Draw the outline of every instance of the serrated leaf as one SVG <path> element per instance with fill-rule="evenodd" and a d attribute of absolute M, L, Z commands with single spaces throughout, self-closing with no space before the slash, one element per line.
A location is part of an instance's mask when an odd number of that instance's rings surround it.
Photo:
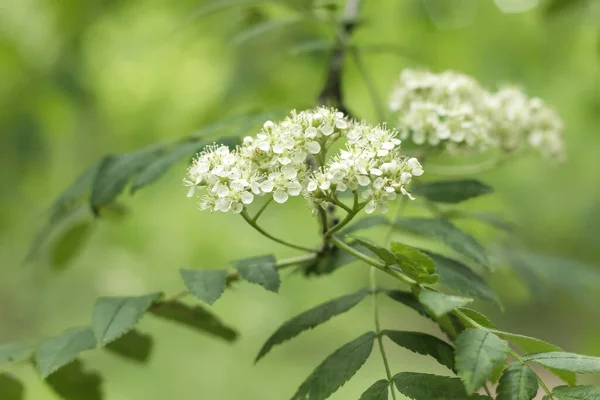
<path fill-rule="evenodd" d="M 173 144 L 167 149 L 155 156 L 154 160 L 141 168 L 134 178 L 131 187 L 131 193 L 135 193 L 140 189 L 154 182 L 164 175 L 174 164 L 183 159 L 191 156 L 203 150 L 206 145 L 213 143 L 213 141 L 203 140 L 196 138 L 190 138 Z M 214 141 L 214 143 L 227 146 L 231 148 L 236 146 L 240 141 L 238 137 L 224 137 Z M 208 133 L 223 129 L 228 126 L 217 123 L 205 127 L 201 132 Z"/>
<path fill-rule="evenodd" d="M 424 253 L 410 246 L 408 246 L 398 242 L 392 242 L 390 245 L 398 266 L 410 277 L 420 283 L 432 284 L 437 282 L 439 277 L 436 273 L 436 265 L 433 260 Z"/>
<path fill-rule="evenodd" d="M 463 180 L 453 180 L 419 183 L 412 186 L 412 193 L 418 196 L 422 196 L 432 201 L 441 203 L 456 204 L 469 199 L 495 192 L 492 187 L 474 179 L 465 179 Z"/>
<path fill-rule="evenodd" d="M 196 330 L 214 335 L 231 342 L 237 339 L 237 332 L 232 328 L 226 325 L 216 316 L 203 308 L 199 306 L 192 306 L 176 301 L 156 303 L 148 312 L 158 317 L 187 326 Z"/>
<path fill-rule="evenodd" d="M 523 351 L 528 354 L 537 353 L 561 351 L 563 350 L 559 347 L 539 339 L 517 334 L 494 330 L 494 333 L 500 337 L 516 345 Z M 571 372 L 563 371 L 551 368 L 546 368 L 551 372 L 569 385 L 576 385 L 577 378 L 575 374 Z"/>
<path fill-rule="evenodd" d="M 424 355 L 428 355 L 434 358 L 441 364 L 454 371 L 454 350 L 452 346 L 436 337 L 425 333 L 417 332 L 383 330 L 382 334 L 387 336 L 395 343 L 400 346 L 417 353 Z"/>
<path fill-rule="evenodd" d="M 400 218 L 396 220 L 395 225 L 397 227 L 408 230 L 417 234 L 435 239 L 483 267 L 490 268 L 490 265 L 484 249 L 472 236 L 464 232 L 445 220 L 438 219 L 420 218 L 412 217 L 410 218 Z"/>
<path fill-rule="evenodd" d="M 424 289 L 419 293 L 418 298 L 421 303 L 422 304 L 437 317 L 441 316 L 459 307 L 462 307 L 471 303 L 474 299 L 444 294 L 430 290 Z"/>
<path fill-rule="evenodd" d="M 18 380 L 6 374 L 0 374 L 0 399 L 5 400 L 23 400 L 25 397 L 25 389 L 22 383 Z"/>
<path fill-rule="evenodd" d="M 600 386 L 585 385 L 581 386 L 561 386 L 555 387 L 552 391 L 553 396 L 555 400 L 600 400 Z"/>
<path fill-rule="evenodd" d="M 486 330 L 469 328 L 462 332 L 458 337 L 456 341 L 455 360 L 455 364 L 458 374 L 464 382 L 467 393 L 473 393 L 482 386 L 499 366 L 504 364 L 508 348 L 508 343 L 492 333 Z"/>
<path fill-rule="evenodd" d="M 306 330 L 311 329 L 327 321 L 333 317 L 341 314 L 349 310 L 362 301 L 369 292 L 368 290 L 364 289 L 355 293 L 343 296 L 326 302 L 319 305 L 300 314 L 289 320 L 279 327 L 264 344 L 256 358 L 255 363 L 266 355 L 271 349 L 274 346 L 295 337 Z"/>
<path fill-rule="evenodd" d="M 505 370 L 500 379 L 497 389 L 497 395 L 496 400 L 531 400 L 536 396 L 538 389 L 538 381 L 536 373 L 528 366 L 520 363 L 513 363 Z"/>
<path fill-rule="evenodd" d="M 268 33 L 274 34 L 272 32 L 292 25 L 300 23 L 306 20 L 306 16 L 300 15 L 302 16 L 291 17 L 293 18 L 268 20 L 257 23 L 238 33 L 235 36 L 231 41 L 231 44 L 235 46 L 239 46 L 251 40 Z"/>
<path fill-rule="evenodd" d="M 25 361 L 31 357 L 34 351 L 32 346 L 23 344 L 15 343 L 10 343 L 6 344 L 0 345 L 0 366 L 7 364 Z"/>
<path fill-rule="evenodd" d="M 501 303 L 495 292 L 492 290 L 485 280 L 466 266 L 458 262 L 436 254 L 426 252 L 433 261 L 437 267 L 437 272 L 440 278 L 438 282 L 461 294 L 478 298 L 489 301 L 501 307 Z"/>
<path fill-rule="evenodd" d="M 458 400 L 485 399 L 486 397 L 477 395 L 469 396 L 465 391 L 463 384 L 460 379 L 443 376 L 410 372 L 397 373 L 392 379 L 399 392 L 404 395 L 413 400 Z"/>
<path fill-rule="evenodd" d="M 102 400 L 103 395 L 101 386 L 102 380 L 99 374 L 85 371 L 82 363 L 79 359 L 75 361 L 50 376 L 46 381 L 56 394 L 65 400 Z"/>
<path fill-rule="evenodd" d="M 92 330 L 88 327 L 70 328 L 58 336 L 45 339 L 40 344 L 35 353 L 35 360 L 38 369 L 43 379 L 47 377 L 58 369 L 73 361 L 81 352 L 92 349 L 96 347 L 96 339 Z"/>
<path fill-rule="evenodd" d="M 572 353 L 554 351 L 527 355 L 523 356 L 523 360 L 529 362 L 535 362 L 549 368 L 572 372 L 580 374 L 600 372 L 600 357 L 589 356 Z"/>
<path fill-rule="evenodd" d="M 275 258 L 272 254 L 254 257 L 233 261 L 231 263 L 236 269 L 238 271 L 242 278 L 249 282 L 261 285 L 268 290 L 277 293 L 281 283 L 277 266 L 277 262 Z"/>
<path fill-rule="evenodd" d="M 104 349 L 109 352 L 124 358 L 138 362 L 143 363 L 147 362 L 149 360 L 153 346 L 153 339 L 150 335 L 142 333 L 135 329 L 116 340 L 106 345 Z"/>
<path fill-rule="evenodd" d="M 393 253 L 389 250 L 385 248 L 380 246 L 373 242 L 367 239 L 358 237 L 352 237 L 357 243 L 366 248 L 374 254 L 379 258 L 387 265 L 391 265 L 396 263 L 396 258 Z"/>
<path fill-rule="evenodd" d="M 390 383 L 386 380 L 379 380 L 369 387 L 361 396 L 359 400 L 388 400 L 389 393 L 389 389 Z"/>
<path fill-rule="evenodd" d="M 385 292 L 390 298 L 403 304 L 415 310 L 421 315 L 430 319 L 434 320 L 434 318 L 430 315 L 422 304 L 418 300 L 413 293 L 397 290 L 386 290 Z"/>
<path fill-rule="evenodd" d="M 113 202 L 133 177 L 137 173 L 145 167 L 155 161 L 162 147 L 157 145 L 153 145 L 131 153 L 120 155 L 107 155 L 100 163 L 97 174 L 94 180 L 90 200 L 90 205 L 92 210 L 95 214 L 99 213 L 100 208 Z"/>
<path fill-rule="evenodd" d="M 341 347 L 324 360 L 301 385 L 291 400 L 322 400 L 326 399 L 349 380 L 364 364 L 371 353 L 376 336 L 375 332 L 368 332 Z"/>
<path fill-rule="evenodd" d="M 222 294 L 225 291 L 228 272 L 225 270 L 199 270 L 181 269 L 180 272 L 181 277 L 185 285 L 195 297 L 210 305 L 212 305 Z"/>
<path fill-rule="evenodd" d="M 67 265 L 85 243 L 89 236 L 93 227 L 93 221 L 80 221 L 72 226 L 63 233 L 57 241 L 53 248 L 51 261 L 52 265 L 55 269 L 62 269 Z"/>
<path fill-rule="evenodd" d="M 161 293 L 153 293 L 145 296 L 117 297 L 102 297 L 97 300 L 94 306 L 92 321 L 92 328 L 99 346 L 103 346 L 117 339 L 134 328 L 151 304 L 161 296 Z"/>
<path fill-rule="evenodd" d="M 365 217 L 350 225 L 341 231 L 339 232 L 339 236 L 343 237 L 355 232 L 362 230 L 368 229 L 376 226 L 385 225 L 389 225 L 391 221 L 383 216 L 378 215 L 376 216 L 369 216 Z"/>
<path fill-rule="evenodd" d="M 485 328 L 494 329 L 496 328 L 495 324 L 484 315 L 474 310 L 467 308 L 457 308 L 463 314 L 464 314 L 469 318 Z M 470 327 L 475 328 L 476 326 L 459 314 L 458 317 L 465 326 L 466 327 Z"/>

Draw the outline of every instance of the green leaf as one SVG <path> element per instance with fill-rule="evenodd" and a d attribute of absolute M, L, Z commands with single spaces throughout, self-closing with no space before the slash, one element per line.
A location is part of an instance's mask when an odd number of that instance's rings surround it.
<path fill-rule="evenodd" d="M 416 184 L 412 187 L 413 194 L 424 197 L 434 202 L 454 204 L 462 202 L 471 198 L 493 193 L 493 188 L 477 180 L 468 179 L 463 180 L 441 181 L 420 183 Z"/>
<path fill-rule="evenodd" d="M 64 400 L 102 400 L 102 391 L 101 387 L 102 379 L 97 373 L 92 373 L 85 371 L 81 360 L 75 360 L 74 362 L 48 377 L 46 381 L 51 388 Z"/>
<path fill-rule="evenodd" d="M 461 313 L 466 315 L 466 316 L 480 325 L 486 328 L 491 329 L 495 329 L 496 327 L 494 323 L 489 320 L 486 316 L 474 310 L 467 308 L 457 308 Z M 462 315 L 458 315 L 458 317 L 465 326 L 466 327 L 470 327 L 474 328 L 478 326 L 472 324 L 471 322 L 465 319 Z"/>
<path fill-rule="evenodd" d="M 523 357 L 523 361 L 535 362 L 546 367 L 572 372 L 580 374 L 600 372 L 600 357 L 587 356 L 571 353 L 554 351 L 527 355 Z"/>
<path fill-rule="evenodd" d="M 531 400 L 536 396 L 538 389 L 538 382 L 536 373 L 528 366 L 520 363 L 513 363 L 505 370 L 499 382 L 497 389 L 497 395 L 496 400 Z"/>
<path fill-rule="evenodd" d="M 225 291 L 228 272 L 225 270 L 199 270 L 181 269 L 180 272 L 181 277 L 185 285 L 195 297 L 210 305 L 212 305 L 222 294 Z"/>
<path fill-rule="evenodd" d="M 16 343 L 9 343 L 7 344 L 0 345 L 0 366 L 13 363 L 25 361 L 31 357 L 33 353 L 33 346 Z"/>
<path fill-rule="evenodd" d="M 149 309 L 150 313 L 158 317 L 187 326 L 196 330 L 216 336 L 230 342 L 237 339 L 237 332 L 232 328 L 226 325 L 217 317 L 200 306 L 193 307 L 183 303 L 174 301 L 158 303 Z"/>
<path fill-rule="evenodd" d="M 304 265 L 300 266 L 300 268 L 303 272 L 305 276 L 317 275 L 318 276 L 331 273 L 343 266 L 358 260 L 352 255 L 336 247 L 330 247 L 326 253 L 315 260 Z M 364 248 L 354 241 L 348 245 L 357 250 L 363 252 Z"/>
<path fill-rule="evenodd" d="M 161 296 L 161 293 L 153 293 L 145 296 L 119 297 L 102 297 L 97 300 L 94 307 L 92 319 L 92 328 L 99 346 L 103 346 L 117 339 L 134 328 L 145 312 L 152 304 L 156 300 Z"/>
<path fill-rule="evenodd" d="M 42 378 L 46 378 L 58 369 L 71 362 L 82 352 L 96 347 L 96 339 L 92 330 L 88 327 L 80 327 L 78 328 L 72 328 L 67 330 L 58 336 L 44 339 L 36 350 L 35 357 L 37 366 Z"/>
<path fill-rule="evenodd" d="M 277 267 L 277 262 L 275 258 L 272 254 L 260 256 L 233 261 L 231 263 L 236 269 L 240 273 L 241 277 L 249 282 L 258 284 L 270 291 L 277 293 L 281 283 Z"/>
<path fill-rule="evenodd" d="M 376 226 L 385 225 L 390 225 L 390 220 L 385 217 L 380 215 L 370 216 L 365 217 L 350 225 L 341 231 L 339 232 L 339 236 L 344 237 L 348 235 L 357 231 L 368 229 Z"/>
<path fill-rule="evenodd" d="M 137 362 L 144 363 L 148 361 L 152 352 L 153 340 L 150 335 L 142 333 L 135 329 L 106 345 L 104 349 L 109 352 L 117 355 Z"/>
<path fill-rule="evenodd" d="M 454 350 L 452 346 L 436 337 L 425 333 L 417 332 L 383 330 L 382 334 L 387 336 L 395 343 L 400 346 L 417 353 L 431 356 L 441 364 L 454 371 Z"/>
<path fill-rule="evenodd" d="M 479 399 L 485 399 L 486 397 L 476 395 L 470 396 L 465 392 L 465 389 L 460 379 L 443 376 L 410 372 L 397 373 L 392 379 L 399 392 L 404 395 L 413 400 L 456 400 Z"/>
<path fill-rule="evenodd" d="M 96 176 L 93 183 L 90 204 L 92 210 L 96 216 L 99 212 L 100 208 L 113 202 L 122 191 L 133 176 L 145 167 L 155 161 L 157 156 L 161 150 L 161 146 L 153 145 L 131 153 L 120 155 L 107 155 L 101 162 Z"/>
<path fill-rule="evenodd" d="M 204 140 L 200 140 L 197 138 L 190 138 L 172 144 L 168 149 L 157 155 L 153 161 L 141 168 L 133 180 L 131 187 L 131 194 L 146 186 L 153 183 L 165 174 L 174 164 L 183 159 L 190 157 L 204 149 L 208 144 L 212 144 L 212 141 Z M 240 141 L 238 137 L 224 137 L 214 141 L 214 143 L 227 146 L 231 148 L 236 146 Z M 209 132 L 223 129 L 226 127 L 222 124 L 212 124 L 203 129 Z"/>
<path fill-rule="evenodd" d="M 235 46 L 239 46 L 251 40 L 268 33 L 273 34 L 278 34 L 273 32 L 286 27 L 303 22 L 307 19 L 304 15 L 284 19 L 266 20 L 255 24 L 240 32 L 231 40 L 231 44 Z"/>
<path fill-rule="evenodd" d="M 431 253 L 427 253 L 431 258 L 437 267 L 437 272 L 440 277 L 439 282 L 461 294 L 478 298 L 489 301 L 501 307 L 500 301 L 496 294 L 482 278 L 466 266 L 458 262 L 439 255 Z"/>
<path fill-rule="evenodd" d="M 439 219 L 418 218 L 412 217 L 410 218 L 400 218 L 396 220 L 395 225 L 396 227 L 408 230 L 417 234 L 435 239 L 439 241 L 478 264 L 490 269 L 490 265 L 484 249 L 473 237 L 460 230 L 452 224 L 445 220 Z"/>
<path fill-rule="evenodd" d="M 424 289 L 419 293 L 418 298 L 421 303 L 437 317 L 441 316 L 459 307 L 462 307 L 471 303 L 474 299 L 444 294 L 430 290 Z"/>
<path fill-rule="evenodd" d="M 462 332 L 458 337 L 456 341 L 455 364 L 458 374 L 464 382 L 467 393 L 473 393 L 482 386 L 499 366 L 504 364 L 508 348 L 508 343 L 492 333 L 486 330 L 469 328 Z"/>
<path fill-rule="evenodd" d="M 93 227 L 93 221 L 80 221 L 72 226 L 62 234 L 54 246 L 52 253 L 51 263 L 55 269 L 61 269 L 65 267 L 77 253 L 87 240 Z"/>
<path fill-rule="evenodd" d="M 25 397 L 25 389 L 22 383 L 16 379 L 6 374 L 0 374 L 0 399 L 5 400 L 23 400 Z"/>
<path fill-rule="evenodd" d="M 398 266 L 410 277 L 420 283 L 434 284 L 438 281 L 439 277 L 436 273 L 436 265 L 433 260 L 424 253 L 414 248 L 398 242 L 391 242 L 391 249 L 393 252 Z"/>
<path fill-rule="evenodd" d="M 494 333 L 500 337 L 518 346 L 523 351 L 528 354 L 561 351 L 563 350 L 559 347 L 539 339 L 517 334 L 494 330 Z M 546 368 L 569 385 L 575 385 L 577 378 L 574 373 L 550 368 Z"/>
<path fill-rule="evenodd" d="M 500 216 L 490 213 L 485 213 L 469 212 L 462 210 L 453 210 L 444 212 L 444 217 L 448 219 L 472 219 L 491 226 L 497 229 L 510 233 L 514 232 L 517 226 L 513 223 L 506 220 Z"/>
<path fill-rule="evenodd" d="M 285 341 L 293 338 L 306 330 L 311 329 L 327 321 L 333 317 L 341 314 L 349 310 L 362 301 L 369 292 L 368 290 L 364 289 L 352 294 L 346 295 L 329 301 L 304 312 L 291 319 L 286 322 L 275 331 L 262 347 L 257 356 L 255 361 L 259 360 L 263 357 L 270 351 L 272 347 Z"/>
<path fill-rule="evenodd" d="M 375 332 L 368 332 L 341 347 L 324 360 L 302 384 L 292 399 L 295 400 L 322 400 L 326 399 L 349 380 L 364 364 L 371 353 L 376 336 Z"/>
<path fill-rule="evenodd" d="M 376 382 L 365 391 L 361 396 L 359 400 L 388 400 L 389 392 L 389 382 L 383 379 Z"/>
<path fill-rule="evenodd" d="M 389 250 L 385 248 L 380 246 L 373 242 L 367 239 L 356 237 L 352 238 L 362 246 L 366 248 L 378 257 L 387 265 L 391 265 L 396 264 L 396 258 L 393 253 Z"/>
<path fill-rule="evenodd" d="M 554 388 L 552 392 L 555 400 L 600 400 L 600 386 L 583 385 L 585 386 L 559 386 Z"/>

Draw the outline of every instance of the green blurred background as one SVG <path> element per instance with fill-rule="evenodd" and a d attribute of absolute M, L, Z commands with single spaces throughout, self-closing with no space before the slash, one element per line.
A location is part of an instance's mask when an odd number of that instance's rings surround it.
<path fill-rule="evenodd" d="M 186 166 L 180 162 L 157 184 L 120 200 L 129 210 L 123 218 L 97 221 L 87 244 L 66 269 L 54 270 L 45 255 L 26 265 L 21 260 L 50 203 L 84 168 L 105 154 L 127 152 L 155 142 L 183 137 L 208 124 L 240 113 L 312 107 L 324 81 L 328 52 L 312 44 L 332 40 L 330 25 L 306 18 L 255 36 L 240 33 L 263 21 L 298 19 L 299 2 L 231 7 L 212 13 L 198 0 L 61 0 L 0 0 L 0 339 L 0 343 L 36 339 L 58 333 L 68 327 L 88 324 L 94 299 L 102 295 L 136 295 L 158 290 L 174 293 L 182 289 L 178 269 L 227 267 L 227 260 L 274 252 L 279 258 L 295 254 L 254 233 L 238 216 L 197 212 L 181 183 Z M 467 203 L 467 210 L 493 209 L 521 226 L 511 238 L 527 243 L 530 248 L 590 264 L 600 275 L 600 187 L 599 183 L 600 117 L 600 7 L 597 1 L 475 0 L 364 0 L 361 25 L 354 36 L 382 98 L 402 68 L 425 67 L 437 71 L 453 69 L 473 75 L 489 87 L 512 81 L 555 106 L 565 121 L 568 161 L 559 167 L 537 157 L 521 159 L 480 177 L 497 189 L 497 196 Z M 299 274 L 286 274 L 279 296 L 247 283 L 236 284 L 212 309 L 242 333 L 234 345 L 146 316 L 139 328 L 154 335 L 156 348 L 148 365 L 139 366 L 98 350 L 84 355 L 87 367 L 102 372 L 107 400 L 151 399 L 287 399 L 325 355 L 372 327 L 370 302 L 276 349 L 256 367 L 252 361 L 263 342 L 279 324 L 304 309 L 367 285 L 367 268 L 357 262 L 328 276 L 307 279 Z M 505 312 L 482 306 L 501 328 L 546 339 L 570 351 L 600 356 L 600 286 L 585 292 L 560 285 L 560 279 L 543 279 L 530 291 L 511 270 L 498 265 L 498 273 L 490 278 L 505 304 Z M 267 229 L 309 246 L 317 240 L 317 225 L 301 201 L 291 201 L 284 207 L 270 209 L 263 218 Z M 366 85 L 351 61 L 342 76 L 347 102 L 356 115 L 371 119 L 376 116 Z M 382 299 L 383 327 L 434 332 L 437 328 L 407 309 Z M 337 400 L 355 398 L 385 372 L 376 352 L 355 378 L 330 398 Z M 446 373 L 432 361 L 388 344 L 393 369 Z M 47 400 L 56 398 L 27 367 L 14 371 L 28 383 L 27 399 Z M 485 225 L 464 222 L 463 227 L 489 244 L 506 239 Z M 420 213 L 418 200 L 408 211 Z M 560 273 L 571 275 L 568 262 Z M 581 382 L 600 381 L 592 375 Z"/>

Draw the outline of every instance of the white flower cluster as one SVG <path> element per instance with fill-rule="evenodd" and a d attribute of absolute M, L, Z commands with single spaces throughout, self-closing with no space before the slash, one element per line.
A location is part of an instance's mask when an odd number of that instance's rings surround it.
<path fill-rule="evenodd" d="M 453 152 L 464 150 L 484 151 L 489 148 L 499 148 L 504 151 L 512 151 L 528 147 L 538 151 L 547 157 L 559 160 L 563 159 L 562 122 L 558 115 L 538 98 L 529 98 L 521 90 L 514 88 L 504 88 L 494 93 L 488 91 L 481 87 L 477 81 L 465 75 L 450 71 L 436 74 L 425 71 L 407 69 L 403 71 L 392 91 L 390 98 L 389 107 L 397 116 L 397 127 L 403 140 L 409 138 L 417 145 L 426 144 Z"/>
<path fill-rule="evenodd" d="M 373 127 L 363 124 L 357 124 L 347 133 L 348 141 L 346 147 L 325 166 L 311 175 L 308 180 L 305 195 L 311 204 L 318 205 L 325 209 L 336 196 L 336 192 L 342 192 L 361 189 L 361 197 L 366 201 L 365 212 L 370 213 L 376 210 L 386 213 L 388 209 L 388 201 L 394 200 L 398 192 L 414 200 L 406 186 L 410 182 L 413 176 L 419 176 L 423 174 L 423 170 L 417 159 L 413 158 L 407 159 L 400 154 L 400 140 L 396 138 L 394 133 L 382 127 Z"/>
<path fill-rule="evenodd" d="M 463 148 L 474 148 L 481 151 L 486 149 L 489 144 L 490 121 L 485 117 L 483 99 L 486 91 L 472 78 L 465 75 L 449 71 L 439 74 L 435 74 L 425 71 L 407 69 L 402 72 L 391 94 L 389 105 L 390 109 L 398 116 L 397 125 L 401 139 L 411 138 L 414 143 L 418 145 L 443 146 L 451 151 Z"/>
<path fill-rule="evenodd" d="M 400 154 L 399 141 L 391 131 L 382 127 L 372 127 L 365 124 L 352 122 L 340 112 L 332 108 L 319 107 L 312 110 L 293 112 L 278 124 L 268 120 L 258 134 L 244 138 L 242 145 L 233 150 L 224 146 L 212 145 L 200 153 L 189 170 L 185 183 L 189 188 L 188 197 L 194 196 L 196 190 L 202 190 L 200 208 L 215 211 L 239 213 L 258 196 L 271 196 L 278 203 L 285 203 L 290 196 L 304 195 L 311 205 L 326 206 L 336 192 L 361 189 L 365 210 L 370 213 L 377 209 L 387 211 L 387 201 L 394 199 L 397 192 L 412 197 L 406 187 L 414 176 L 420 176 L 424 171 L 416 159 L 406 159 Z M 333 142 L 341 138 L 347 138 L 347 147 L 325 164 L 325 154 Z M 307 160 L 312 156 L 321 169 L 312 171 Z"/>
<path fill-rule="evenodd" d="M 511 152 L 528 146 L 540 152 L 543 156 L 560 161 L 564 160 L 563 123 L 557 113 L 551 108 L 545 105 L 541 99 L 536 97 L 531 98 L 525 95 L 520 89 L 513 87 L 506 87 L 486 97 L 486 105 L 490 119 L 493 123 L 493 136 L 498 146 L 504 151 Z"/>

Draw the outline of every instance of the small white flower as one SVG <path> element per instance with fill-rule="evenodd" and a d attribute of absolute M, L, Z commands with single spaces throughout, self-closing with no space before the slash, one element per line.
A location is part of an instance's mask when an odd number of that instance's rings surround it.
<path fill-rule="evenodd" d="M 286 202 L 288 198 L 288 195 L 284 190 L 280 189 L 279 189 L 274 192 L 273 197 L 276 202 L 281 204 Z"/>

